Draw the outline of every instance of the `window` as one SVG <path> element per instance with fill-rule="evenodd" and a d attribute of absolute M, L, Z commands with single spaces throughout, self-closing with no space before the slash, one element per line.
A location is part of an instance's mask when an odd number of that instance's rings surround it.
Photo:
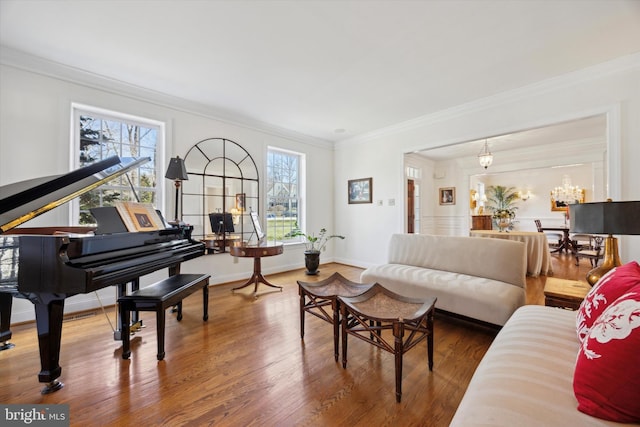
<path fill-rule="evenodd" d="M 406 174 L 407 178 L 420 179 L 421 177 L 421 169 L 415 168 L 407 165 L 406 170 Z"/>
<path fill-rule="evenodd" d="M 89 211 L 91 207 L 112 206 L 118 201 L 138 201 L 144 203 L 150 203 L 157 207 L 160 203 L 157 183 L 162 183 L 162 175 L 158 176 L 159 166 L 157 153 L 161 153 L 161 144 L 164 134 L 164 124 L 151 120 L 138 118 L 114 112 L 97 109 L 90 107 L 73 105 L 74 139 L 74 169 L 114 156 L 125 157 L 149 157 L 151 160 L 126 174 L 114 179 L 110 182 L 80 196 L 74 205 L 72 222 L 84 225 L 96 224 Z"/>
<path fill-rule="evenodd" d="M 267 155 L 266 203 L 267 239 L 272 240 L 284 241 L 291 240 L 290 234 L 298 225 L 302 226 L 301 179 L 304 156 L 301 154 L 269 147 Z"/>

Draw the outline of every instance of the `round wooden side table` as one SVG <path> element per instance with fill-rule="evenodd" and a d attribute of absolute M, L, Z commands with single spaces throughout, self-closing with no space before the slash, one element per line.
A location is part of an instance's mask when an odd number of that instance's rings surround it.
<path fill-rule="evenodd" d="M 230 246 L 229 249 L 230 254 L 235 257 L 245 257 L 254 259 L 254 267 L 252 276 L 247 282 L 242 285 L 232 289 L 232 291 L 238 290 L 254 284 L 254 296 L 257 297 L 258 284 L 262 283 L 270 287 L 282 290 L 282 287 L 268 282 L 261 272 L 261 259 L 264 257 L 279 255 L 283 253 L 283 244 L 280 242 L 265 242 L 257 245 L 235 244 Z"/>

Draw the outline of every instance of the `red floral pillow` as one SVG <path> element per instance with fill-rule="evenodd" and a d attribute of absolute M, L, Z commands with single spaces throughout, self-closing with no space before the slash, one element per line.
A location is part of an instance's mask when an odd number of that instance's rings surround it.
<path fill-rule="evenodd" d="M 576 326 L 578 337 L 581 342 L 588 333 L 593 324 L 600 315 L 610 304 L 630 289 L 640 284 L 640 266 L 635 260 L 624 265 L 616 267 L 605 274 L 593 287 L 588 293 L 582 302 L 577 313 L 576 320 Z"/>
<path fill-rule="evenodd" d="M 578 410 L 595 417 L 618 422 L 636 423 L 640 421 L 640 285 L 637 285 L 608 306 L 592 326 L 584 340 L 579 351 L 573 381 L 574 392 L 578 402 Z"/>

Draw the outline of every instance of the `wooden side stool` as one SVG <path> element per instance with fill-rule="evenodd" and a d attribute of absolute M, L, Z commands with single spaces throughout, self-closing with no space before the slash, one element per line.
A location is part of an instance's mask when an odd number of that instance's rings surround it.
<path fill-rule="evenodd" d="M 164 347 L 165 317 L 165 311 L 168 307 L 177 306 L 177 321 L 182 320 L 182 300 L 197 290 L 202 288 L 203 294 L 203 320 L 208 321 L 208 296 L 209 274 L 177 274 L 119 298 L 118 302 L 122 323 L 123 359 L 127 359 L 131 356 L 130 345 L 130 313 L 134 311 L 155 311 L 157 322 L 157 344 L 158 348 L 157 359 L 162 360 L 165 355 Z"/>
<path fill-rule="evenodd" d="M 301 339 L 304 339 L 305 313 L 309 313 L 329 323 L 333 324 L 334 334 L 334 357 L 338 362 L 339 342 L 340 313 L 338 296 L 356 296 L 361 294 L 370 289 L 373 284 L 366 284 L 349 281 L 340 274 L 336 272 L 326 279 L 316 282 L 307 282 L 297 281 L 300 299 L 300 327 Z M 330 313 L 326 310 L 330 305 L 332 312 Z"/>
<path fill-rule="evenodd" d="M 430 297 L 422 299 L 406 297 L 392 292 L 377 283 L 367 291 L 360 296 L 352 297 L 339 297 L 342 321 L 342 357 L 343 369 L 347 364 L 347 336 L 351 335 L 361 339 L 395 355 L 395 367 L 396 399 L 399 404 L 401 400 L 402 366 L 403 354 L 425 339 L 427 340 L 427 354 L 429 371 L 433 369 L 433 321 L 436 298 Z M 388 342 L 382 336 L 383 330 L 391 330 L 394 338 L 393 344 Z"/>
<path fill-rule="evenodd" d="M 544 285 L 545 305 L 548 306 L 576 310 L 579 308 L 584 298 L 591 288 L 587 283 L 573 280 L 560 279 L 552 277 L 547 277 Z"/>

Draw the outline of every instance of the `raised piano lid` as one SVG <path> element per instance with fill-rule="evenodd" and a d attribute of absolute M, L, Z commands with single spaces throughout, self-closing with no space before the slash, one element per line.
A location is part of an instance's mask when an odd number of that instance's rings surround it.
<path fill-rule="evenodd" d="M 63 204 L 151 160 L 149 157 L 137 158 L 121 158 L 115 156 L 62 175 L 44 177 L 15 183 L 0 187 L 0 234 L 4 233 L 31 219 Z"/>

